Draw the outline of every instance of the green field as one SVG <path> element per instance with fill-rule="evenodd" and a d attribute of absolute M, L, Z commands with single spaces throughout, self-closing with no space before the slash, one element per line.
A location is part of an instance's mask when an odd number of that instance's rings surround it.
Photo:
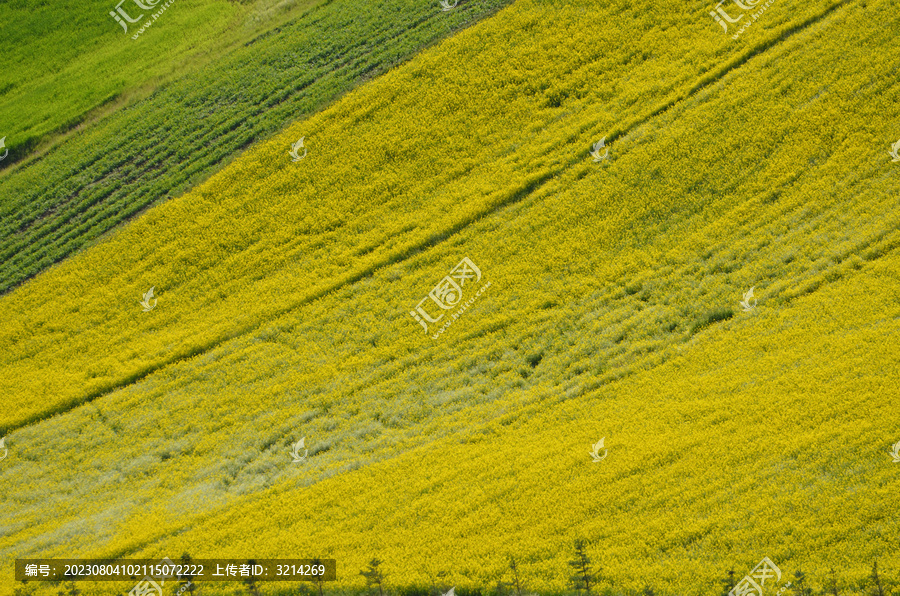
<path fill-rule="evenodd" d="M 148 93 L 156 86 L 180 72 L 193 70 L 209 56 L 278 24 L 284 11 L 275 11 L 272 0 L 258 0 L 252 3 L 236 3 L 219 0 L 186 0 L 160 14 L 153 32 L 134 40 L 130 37 L 159 10 L 141 11 L 129 2 L 122 8 L 130 18 L 139 20 L 126 33 L 109 14 L 117 4 L 108 0 L 87 0 L 75 3 L 45 3 L 32 0 L 17 0 L 4 3 L 0 16 L 0 29 L 3 33 L 4 50 L 0 55 L 0 136 L 5 136 L 11 155 L 1 166 L 7 167 L 14 161 L 24 158 L 42 143 L 51 144 L 57 136 L 100 115 L 102 107 L 122 106 L 130 98 Z M 295 13 L 317 2 L 289 3 Z M 175 34 L 186 29 L 193 31 L 191 36 Z"/>
<path fill-rule="evenodd" d="M 138 196 L 152 207 L 101 237 L 40 217 L 14 271 L 42 270 L 43 235 L 73 240 L 50 260 L 67 257 L 0 298 L 0 431 L 10 455 L 0 462 L 0 562 L 29 557 L 336 558 L 339 579 L 324 584 L 325 595 L 379 594 L 359 573 L 377 556 L 388 596 L 511 596 L 722 596 L 766 555 L 784 574 L 763 596 L 884 596 L 900 593 L 899 467 L 888 452 L 900 439 L 900 165 L 887 154 L 900 135 L 900 53 L 890 50 L 900 20 L 890 0 L 772 4 L 736 41 L 708 16 L 714 6 L 517 0 L 506 7 L 369 5 L 372 17 L 330 3 L 137 103 L 163 123 L 165 106 L 211 103 L 238 90 L 248 98 L 233 110 L 209 113 L 228 140 L 171 147 L 156 178 L 149 164 L 133 171 L 119 198 L 96 203 L 102 222 L 124 222 Z M 465 257 L 478 267 L 480 278 L 461 288 L 464 311 L 424 330 L 409 313 Z M 334 42 L 311 80 L 252 76 L 303 35 Z M 30 170 L 34 196 L 73 182 L 74 175 L 39 176 L 66 144 L 0 180 L 23 185 Z M 594 582 L 589 591 L 571 577 L 578 540 L 585 540 Z M 60 587 L 2 576 L 0 593 L 56 594 Z M 81 135 L 108 139 L 94 155 L 113 164 L 115 134 L 101 122 Z M 319 594 L 315 584 L 266 583 L 260 595 Z M 135 583 L 78 582 L 83 594 L 126 594 Z M 247 584 L 204 582 L 198 594 L 253 594 Z M 140 120 L 131 107 L 108 117 L 130 131 Z M 199 112 L 177 111 L 171 125 L 192 131 Z M 287 150 L 302 136 L 308 155 L 294 163 Z M 588 452 L 603 437 L 609 456 L 595 464 Z M 605 137 L 609 158 L 595 163 L 589 151 Z M 309 452 L 301 464 L 288 454 L 302 437 Z M 145 313 L 138 302 L 152 285 L 157 303 Z M 758 299 L 747 310 L 739 304 L 752 286 Z M 24 212 L 36 200 L 14 192 Z M 384 43 L 361 38 L 378 27 Z M 253 104 L 274 93 L 285 101 Z"/>

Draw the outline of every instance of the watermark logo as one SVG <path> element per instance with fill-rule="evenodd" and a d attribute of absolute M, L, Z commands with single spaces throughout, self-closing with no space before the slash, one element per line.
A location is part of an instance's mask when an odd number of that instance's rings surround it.
<path fill-rule="evenodd" d="M 143 299 L 140 303 L 143 307 L 143 312 L 148 312 L 153 309 L 156 305 L 158 301 L 154 296 L 154 292 L 155 286 L 143 295 Z M 152 306 L 150 301 L 152 300 Z"/>
<path fill-rule="evenodd" d="M 780 581 L 781 575 L 780 569 L 766 556 L 758 565 L 733 588 L 728 592 L 728 596 L 747 596 L 753 594 L 757 596 L 762 596 L 765 583 L 766 580 L 775 577 L 775 582 Z"/>
<path fill-rule="evenodd" d="M 163 558 L 161 565 L 150 566 L 155 567 L 163 572 L 155 575 L 148 575 L 142 580 L 129 592 L 128 596 L 163 596 L 163 592 L 162 587 L 165 583 L 164 579 L 173 577 L 176 566 L 172 560 L 168 558 Z M 159 580 L 158 584 L 155 580 Z"/>
<path fill-rule="evenodd" d="M 423 305 L 430 299 L 432 303 L 442 310 L 446 311 L 459 307 L 443 325 L 431 339 L 436 339 L 445 329 L 462 315 L 474 302 L 477 297 L 490 286 L 491 281 L 480 288 L 476 294 L 461 304 L 466 284 L 480 281 L 482 277 L 482 272 L 469 257 L 464 257 L 462 261 L 430 291 L 428 295 L 417 304 L 415 310 L 410 311 L 411 316 L 423 327 L 426 333 L 430 333 L 429 323 L 436 324 L 449 313 L 444 312 L 433 318 Z"/>
<path fill-rule="evenodd" d="M 601 161 L 609 158 L 609 150 L 605 143 L 605 136 L 601 140 L 593 145 L 593 150 L 589 153 L 593 158 L 593 162 L 597 163 Z M 605 149 L 605 151 L 601 156 L 600 151 L 601 149 Z"/>
<path fill-rule="evenodd" d="M 743 294 L 743 299 L 740 303 L 741 308 L 744 312 L 748 312 L 755 308 L 758 302 L 754 296 L 754 292 L 755 286 L 750 288 L 747 292 Z M 752 304 L 750 303 L 752 298 Z"/>
<path fill-rule="evenodd" d="M 900 440 L 892 447 L 892 451 L 890 454 L 893 458 L 893 463 L 900 463 Z M 2 439 L 0 439 L 0 447 L 2 447 Z"/>
<path fill-rule="evenodd" d="M 448 0 L 440 0 L 440 4 L 443 12 L 449 11 L 455 8 L 458 4 L 459 0 L 455 0 L 453 4 L 451 5 Z"/>
<path fill-rule="evenodd" d="M 601 461 L 607 457 L 608 453 L 608 449 L 605 449 L 604 446 L 605 437 L 600 439 L 597 443 L 592 446 L 592 450 L 590 454 L 593 459 L 593 463 L 597 463 Z M 603 454 L 601 458 L 599 451 L 603 448 Z"/>
<path fill-rule="evenodd" d="M 736 34 L 731 35 L 735 40 L 773 4 L 776 0 L 767 0 L 763 5 L 758 6 L 762 0 L 732 0 L 741 11 L 736 18 L 732 18 L 725 10 L 722 6 L 725 0 L 721 0 L 716 6 L 714 10 L 709 13 L 727 34 L 729 28 L 728 24 L 736 24 L 745 16 L 750 16 L 742 25 Z M 752 11 L 756 10 L 748 15 L 746 11 Z"/>
<path fill-rule="evenodd" d="M 892 145 L 889 154 L 892 158 L 892 162 L 900 162 L 900 155 L 898 155 L 898 150 L 900 150 L 900 140 Z M 0 148 L 2 148 L 2 139 L 0 139 Z"/>
<path fill-rule="evenodd" d="M 728 26 L 726 23 L 737 23 L 745 15 L 742 13 L 736 18 L 731 18 L 721 6 L 725 2 L 722 0 L 716 6 L 714 10 L 709 13 L 717 23 L 721 25 L 727 34 Z"/>
<path fill-rule="evenodd" d="M 305 449 L 305 436 L 296 443 L 292 445 L 292 449 L 290 452 L 294 463 L 301 462 L 307 458 L 308 454 L 308 449 Z M 302 457 L 298 454 L 300 449 L 304 449 L 305 451 Z"/>
<path fill-rule="evenodd" d="M 6 137 L 2 137 L 4 138 L 0 138 L 0 149 L 3 149 L 3 153 L 4 154 L 0 155 L 0 160 L 3 160 L 8 154 L 8 149 L 5 148 L 5 141 Z"/>
<path fill-rule="evenodd" d="M 3 438 L 0 438 L 0 450 L 2 450 L 2 456 L 0 456 L 0 460 L 2 460 L 6 458 L 8 454 L 8 450 L 5 446 L 5 437 L 1 437 Z M 900 445 L 900 443 L 897 444 Z"/>
<path fill-rule="evenodd" d="M 139 23 L 146 13 L 142 12 L 136 17 L 133 17 L 126 12 L 122 5 L 127 0 L 121 0 L 109 14 L 122 27 L 125 34 L 128 34 L 128 25 Z M 169 0 L 155 13 L 151 14 L 151 18 L 144 22 L 137 33 L 131 39 L 136 39 L 158 19 L 162 14 L 176 0 Z M 153 11 L 162 0 L 132 0 L 139 10 L 144 11 Z"/>
<path fill-rule="evenodd" d="M 304 145 L 304 141 L 305 137 L 301 137 L 296 143 L 292 144 L 291 152 L 289 150 L 289 156 L 290 154 L 294 163 L 306 157 L 307 151 Z M 304 152 L 302 156 L 297 153 L 300 148 L 304 148 Z"/>
<path fill-rule="evenodd" d="M 125 33 L 128 34 L 128 27 L 127 23 L 133 24 L 138 22 L 144 17 L 143 13 L 134 19 L 130 17 L 121 6 L 126 0 L 121 0 L 114 10 L 109 13 L 115 20 L 118 23 L 122 26 Z M 148 11 L 150 9 L 144 6 L 136 0 L 134 0 L 138 7 Z"/>

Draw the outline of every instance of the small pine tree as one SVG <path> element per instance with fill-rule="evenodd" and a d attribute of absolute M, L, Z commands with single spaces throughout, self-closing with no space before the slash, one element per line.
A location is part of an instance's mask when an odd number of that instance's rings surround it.
<path fill-rule="evenodd" d="M 383 591 L 382 587 L 383 579 L 383 573 L 381 572 L 379 567 L 381 563 L 380 559 L 374 558 L 368 563 L 368 569 L 360 572 L 366 579 L 366 583 L 367 589 L 377 585 L 379 596 L 383 596 Z"/>
<path fill-rule="evenodd" d="M 797 596 L 812 596 L 813 591 L 806 583 L 806 576 L 800 568 L 794 572 L 794 581 L 793 579 L 794 593 Z"/>
<path fill-rule="evenodd" d="M 831 596 L 839 596 L 836 580 L 835 571 L 832 567 L 830 570 L 830 584 L 827 593 Z"/>
<path fill-rule="evenodd" d="M 871 579 L 872 586 L 871 591 L 871 596 L 885 596 L 884 590 L 878 573 L 877 566 L 877 560 L 873 564 Z"/>
<path fill-rule="evenodd" d="M 255 576 L 252 576 L 252 570 L 250 576 L 242 580 L 247 586 L 247 588 L 251 596 L 260 596 L 259 588 L 257 584 L 257 580 Z M 247 563 L 251 566 L 251 570 L 254 564 L 255 564 L 255 560 L 249 560 Z"/>
<path fill-rule="evenodd" d="M 194 576 L 189 573 L 191 565 L 193 565 L 193 558 L 186 552 L 181 555 L 180 560 L 181 563 L 185 568 L 186 573 L 181 576 L 181 579 L 187 581 L 187 591 L 193 596 L 195 589 L 193 581 Z"/>
<path fill-rule="evenodd" d="M 313 559 L 311 562 L 314 571 L 313 575 L 313 579 L 317 585 L 318 591 L 319 596 L 323 596 L 323 591 L 324 573 L 319 573 L 319 567 L 325 564 L 321 560 L 317 559 Z"/>
<path fill-rule="evenodd" d="M 509 562 L 513 577 L 513 581 L 510 585 L 515 588 L 516 596 L 522 596 L 522 589 L 519 576 L 518 567 L 514 557 L 510 556 Z"/>
<path fill-rule="evenodd" d="M 585 590 L 585 596 L 590 596 L 591 592 L 591 585 L 593 582 L 594 576 L 591 571 L 591 562 L 586 551 L 587 543 L 583 540 L 579 539 L 575 541 L 575 557 L 569 562 L 569 566 L 573 568 L 574 573 L 570 578 L 570 582 L 577 591 Z"/>
<path fill-rule="evenodd" d="M 722 589 L 721 596 L 727 596 L 735 586 L 734 577 L 735 571 L 732 569 L 727 572 L 727 577 L 722 582 Z"/>

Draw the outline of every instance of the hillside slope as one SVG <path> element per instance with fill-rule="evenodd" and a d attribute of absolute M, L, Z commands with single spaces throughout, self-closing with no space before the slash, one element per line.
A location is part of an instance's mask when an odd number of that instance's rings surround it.
<path fill-rule="evenodd" d="M 367 3 L 363 12 L 354 0 L 337 1 L 294 6 L 291 21 L 234 49 L 164 86 L 150 96 L 95 123 L 67 139 L 42 158 L 16 168 L 0 178 L 0 292 L 8 290 L 92 242 L 149 206 L 175 196 L 203 180 L 248 146 L 317 111 L 354 86 L 386 70 L 440 38 L 496 10 L 507 0 L 481 0 L 445 14 L 437 4 L 408 0 L 383 0 Z M 295 138 L 279 152 L 283 160 Z M 30 106 L 37 100 L 34 96 L 25 96 Z M 170 32 L 178 23 L 164 23 Z"/>
<path fill-rule="evenodd" d="M 0 299 L 0 341 L 10 457 L 0 465 L 0 498 L 6 511 L 0 556 L 172 556 L 329 556 L 338 558 L 342 586 L 360 586 L 356 571 L 373 555 L 384 559 L 392 586 L 427 585 L 443 570 L 448 585 L 487 586 L 504 571 L 508 553 L 519 557 L 530 590 L 563 591 L 573 538 L 588 538 L 605 587 L 635 590 L 647 585 L 666 594 L 711 593 L 727 569 L 747 570 L 766 554 L 790 572 L 802 568 L 818 582 L 835 566 L 843 593 L 859 594 L 870 561 L 897 570 L 896 471 L 886 451 L 897 439 L 899 209 L 897 167 L 886 154 L 898 127 L 897 54 L 885 51 L 898 20 L 887 1 L 816 6 L 776 4 L 738 44 L 727 44 L 699 10 L 658 25 L 661 5 L 562 5 L 521 0 L 245 154 L 196 190 L 153 209 L 104 241 Z M 408 313 L 466 256 L 491 286 L 435 340 Z M 284 146 L 306 134 L 309 154 L 297 164 L 284 158 Z M 303 436 L 311 450 L 306 464 L 293 465 L 286 451 Z M 593 164 L 587 149 L 605 135 L 611 159 Z M 589 445 L 606 436 L 609 458 L 592 465 Z M 145 314 L 136 302 L 153 285 L 159 302 Z M 737 303 L 752 285 L 760 302 L 746 314 Z"/>
<path fill-rule="evenodd" d="M 596 169 L 586 157 L 591 143 L 604 136 L 637 146 L 646 141 L 648 121 L 667 106 L 704 94 L 758 48 L 736 49 L 732 58 L 714 58 L 723 43 L 696 14 L 683 17 L 683 26 L 649 30 L 639 45 L 665 49 L 663 56 L 644 52 L 639 63 L 627 41 L 632 33 L 609 24 L 609 31 L 578 30 L 596 14 L 547 7 L 545 15 L 523 10 L 415 62 L 267 142 L 190 193 L 157 208 L 84 256 L 79 255 L 5 299 L 0 317 L 0 390 L 13 397 L 0 407 L 0 419 L 8 429 L 92 399 L 179 360 L 204 351 L 390 264 L 413 256 L 484 216 L 557 186 L 563 173 L 576 180 Z M 703 211 L 720 201 L 729 206 L 795 179 L 800 145 L 785 145 L 780 159 L 761 160 L 773 150 L 767 140 L 731 132 L 733 104 L 729 104 L 715 130 L 718 142 L 695 156 L 695 172 L 676 171 L 664 177 L 660 160 L 645 157 L 614 181 L 626 189 L 640 188 L 642 195 L 630 211 L 592 204 L 593 221 L 603 221 L 608 242 L 622 243 L 621 232 L 643 222 L 633 233 L 644 236 L 648 225 Z M 882 165 L 888 128 L 880 118 L 860 123 L 854 134 L 872 146 L 868 158 Z M 868 57 L 871 65 L 861 73 L 841 72 L 842 78 L 867 84 L 875 72 L 890 71 L 892 56 Z M 135 305 L 151 286 L 169 306 L 146 317 Z M 827 128 L 817 138 L 801 140 L 825 156 L 838 149 Z M 302 136 L 311 155 L 293 164 L 286 150 Z M 869 106 L 852 108 L 880 114 L 894 109 L 883 95 L 874 95 Z M 812 81 L 796 84 L 804 102 L 823 89 Z M 616 55 L 595 45 L 598 34 L 621 48 Z M 691 25 L 710 36 L 710 48 L 694 42 Z M 649 18 L 652 5 L 628 8 L 635 18 Z M 794 13 L 785 29 L 818 17 Z M 843 116 L 836 102 L 823 107 L 831 117 Z M 63 304 L 47 303 L 46 296 L 71 296 Z M 541 19 L 551 17 L 554 29 L 547 31 Z M 750 171 L 747 164 L 755 156 L 760 162 Z M 523 30 L 536 39 L 516 37 Z M 28 395 L 47 396 L 35 403 Z M 691 123 L 690 133 L 704 128 Z"/>
<path fill-rule="evenodd" d="M 285 483 L 195 525 L 175 522 L 180 531 L 139 551 L 141 557 L 187 552 L 196 557 L 221 556 L 275 558 L 283 553 L 337 558 L 343 586 L 364 586 L 357 572 L 378 556 L 392 586 L 430 586 L 443 571 L 446 587 L 484 588 L 512 580 L 507 557 L 518 558 L 520 578 L 528 589 L 543 593 L 566 591 L 573 543 L 578 537 L 591 541 L 589 553 L 600 570 L 598 588 L 637 593 L 647 586 L 662 594 L 716 594 L 728 568 L 743 574 L 767 555 L 791 578 L 802 569 L 818 594 L 828 587 L 829 569 L 837 569 L 842 593 L 866 593 L 872 562 L 877 560 L 890 586 L 899 565 L 896 494 L 900 483 L 889 453 L 900 427 L 896 405 L 900 360 L 896 348 L 900 330 L 900 260 L 896 254 L 776 309 L 768 306 L 721 329 L 704 332 L 661 366 L 594 389 L 562 393 L 550 387 L 526 387 L 509 391 L 492 403 L 463 413 L 435 415 L 433 439 L 392 459 L 353 469 L 304 488 L 301 482 Z M 286 460 L 284 449 L 254 448 L 241 474 L 253 474 L 260 461 Z M 466 343 L 466 349 L 508 349 L 511 337 L 500 331 Z M 597 465 L 588 454 L 592 444 L 604 436 L 608 455 Z M 330 462 L 316 455 L 309 471 L 297 470 L 298 480 L 317 473 Z M 347 435 L 340 446 L 354 452 L 366 443 Z M 317 432 L 306 439 L 330 438 L 333 433 Z M 421 396 L 435 406 L 440 396 Z"/>

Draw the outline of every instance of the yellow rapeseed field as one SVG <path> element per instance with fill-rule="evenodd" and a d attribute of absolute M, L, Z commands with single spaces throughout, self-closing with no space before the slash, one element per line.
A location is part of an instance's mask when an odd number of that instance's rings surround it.
<path fill-rule="evenodd" d="M 789 575 L 802 568 L 819 594 L 833 568 L 842 594 L 863 594 L 873 560 L 893 579 L 900 566 L 896 509 L 900 470 L 887 452 L 900 438 L 899 166 L 886 153 L 900 134 L 896 76 L 900 55 L 887 49 L 900 21 L 888 0 L 833 4 L 776 3 L 736 41 L 721 31 L 705 6 L 688 9 L 655 2 L 608 4 L 523 0 L 429 50 L 242 157 L 194 191 L 151 210 L 96 245 L 0 299 L 0 415 L 10 456 L 0 463 L 0 560 L 22 557 L 330 557 L 338 560 L 338 588 L 361 589 L 364 564 L 380 557 L 391 591 L 406 586 L 479 588 L 510 580 L 508 557 L 516 557 L 528 592 L 566 592 L 575 539 L 585 538 L 603 589 L 675 595 L 718 594 L 728 569 L 741 577 L 767 555 Z M 409 313 L 466 257 L 482 276 L 462 289 L 466 310 L 435 339 Z M 111 594 L 131 587 L 88 582 L 84 593 Z M 610 158 L 595 164 L 588 151 L 605 136 Z M 286 151 L 303 135 L 308 157 L 293 163 Z M 292 464 L 289 447 L 304 437 L 308 460 Z M 587 452 L 602 437 L 609 457 L 595 464 Z M 205 583 L 203 594 L 243 593 L 243 588 Z M 158 303 L 146 313 L 138 302 L 153 285 Z M 757 300 L 747 313 L 738 303 L 752 286 Z M 1 577 L 0 594 L 13 591 L 10 577 Z"/>

